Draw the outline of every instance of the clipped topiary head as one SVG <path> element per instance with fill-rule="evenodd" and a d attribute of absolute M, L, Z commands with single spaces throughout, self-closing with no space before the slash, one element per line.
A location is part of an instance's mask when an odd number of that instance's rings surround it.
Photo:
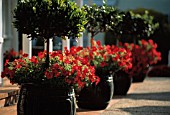
<path fill-rule="evenodd" d="M 14 10 L 14 17 L 15 19 L 13 23 L 15 28 L 22 33 L 29 35 L 31 36 L 29 37 L 37 37 L 50 38 L 54 36 L 59 36 L 57 37 L 66 36 L 75 38 L 80 36 L 80 32 L 84 31 L 84 26 L 87 22 L 86 17 L 86 13 L 75 4 L 77 3 L 67 0 L 19 0 L 17 6 Z"/>
<path fill-rule="evenodd" d="M 158 23 L 154 23 L 153 21 L 154 17 L 149 15 L 149 14 L 146 10 L 145 14 L 142 15 L 133 13 L 132 11 L 128 11 L 126 12 L 122 12 L 122 19 L 118 24 L 116 27 L 117 28 L 115 34 L 120 35 L 126 35 L 124 36 L 130 35 L 134 35 L 132 36 L 140 38 L 147 37 L 148 37 L 154 33 L 155 31 L 159 26 L 159 24 Z"/>
<path fill-rule="evenodd" d="M 97 33 L 101 32 L 114 31 L 115 28 L 114 28 L 121 19 L 121 17 L 119 15 L 119 10 L 117 8 L 110 6 L 108 6 L 104 1 L 102 6 L 98 6 L 95 4 L 91 5 L 93 6 L 89 6 L 85 5 L 84 8 L 85 12 L 86 11 L 88 15 L 87 16 L 88 22 L 85 27 L 86 28 L 88 32 L 92 33 L 94 37 Z"/>

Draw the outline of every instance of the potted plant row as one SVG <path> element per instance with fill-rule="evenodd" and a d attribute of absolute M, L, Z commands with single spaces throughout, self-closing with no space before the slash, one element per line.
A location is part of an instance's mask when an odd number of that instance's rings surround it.
<path fill-rule="evenodd" d="M 105 109 L 109 103 L 112 98 L 114 91 L 114 86 L 113 82 L 112 73 L 118 70 L 128 70 L 131 66 L 131 52 L 126 51 L 124 48 L 119 48 L 116 46 L 102 46 L 99 41 L 93 41 L 94 46 L 92 48 L 72 47 L 69 52 L 66 48 L 63 53 L 60 51 L 53 52 L 49 54 L 50 58 L 49 63 L 49 67 L 44 70 L 42 68 L 45 64 L 47 52 L 40 52 L 37 56 L 33 56 L 30 60 L 26 54 L 22 55 L 19 59 L 16 59 L 10 63 L 8 59 L 6 62 L 4 71 L 2 74 L 3 77 L 8 77 L 12 83 L 17 83 L 20 85 L 22 84 L 20 95 L 20 98 L 18 102 L 18 109 L 19 113 L 29 113 L 31 108 L 34 112 L 41 113 L 46 111 L 36 111 L 37 107 L 34 103 L 35 101 L 42 105 L 48 105 L 51 109 L 56 110 L 54 107 L 58 107 L 61 111 L 57 111 L 59 112 L 64 111 L 60 107 L 66 106 L 70 107 L 69 105 L 65 105 L 61 106 L 63 102 L 62 100 L 56 97 L 61 94 L 64 99 L 69 98 L 75 98 L 74 96 L 72 97 L 64 96 L 63 93 L 66 94 L 68 88 L 73 87 L 78 95 L 77 99 L 78 103 L 77 103 L 80 108 L 99 109 Z M 75 103 L 73 99 L 72 107 L 74 108 Z M 60 100 L 61 104 L 58 104 L 57 100 Z M 73 95 L 74 95 L 74 92 L 69 92 Z M 35 105 L 30 108 L 31 104 Z M 47 96 L 47 95 L 51 94 L 51 97 Z M 73 108 L 72 112 L 76 112 Z M 28 93 L 29 91 L 29 95 L 25 95 Z M 38 106 L 42 108 L 44 106 Z M 51 110 L 51 113 L 55 112 Z M 43 100 L 48 100 L 47 102 Z M 98 75 L 99 77 L 95 76 Z"/>
<path fill-rule="evenodd" d="M 69 52 L 66 48 L 63 54 L 61 51 L 49 53 L 49 39 L 55 36 L 59 37 L 64 38 L 65 36 L 75 38 L 80 36 L 87 22 L 87 14 L 84 10 L 79 8 L 75 3 L 68 0 L 19 0 L 17 5 L 14 11 L 14 27 L 20 32 L 28 35 L 28 37 L 44 39 L 47 43 L 47 51 L 39 53 L 37 57 L 33 56 L 30 60 L 26 54 L 19 58 L 11 62 L 7 60 L 5 64 L 5 68 L 2 74 L 2 77 L 8 77 L 12 83 L 16 83 L 21 85 L 19 100 L 17 106 L 17 114 L 50 114 L 58 114 L 56 113 L 65 114 L 70 114 L 74 115 L 76 112 L 75 108 L 75 104 L 74 89 L 79 89 L 93 85 L 94 86 L 105 81 L 99 82 L 100 78 L 105 79 L 110 83 L 110 89 L 108 93 L 109 94 L 104 101 L 108 102 L 103 106 L 105 108 L 108 104 L 113 94 L 113 85 L 112 77 L 97 77 L 95 70 L 100 71 L 101 67 L 103 67 L 104 62 L 102 62 L 95 57 L 94 61 L 90 60 L 91 61 L 87 63 L 85 60 L 89 61 L 89 57 L 81 57 L 80 55 L 74 54 L 74 51 L 73 47 Z M 91 55 L 96 55 L 94 54 L 100 50 L 94 50 L 95 46 L 91 49 L 93 50 L 89 50 Z M 107 57 L 101 57 L 105 54 L 102 54 L 99 58 L 104 58 L 108 57 L 107 61 L 111 61 L 111 55 L 104 55 Z M 93 69 L 96 63 L 95 60 L 96 59 L 97 63 L 103 66 Z M 110 76 L 109 69 L 104 75 Z M 107 49 L 105 46 L 102 50 Z M 103 48 L 99 44 L 98 47 Z M 114 60 L 115 63 L 118 60 Z M 103 6 L 103 11 L 105 8 Z"/>
<path fill-rule="evenodd" d="M 105 109 L 109 103 L 114 93 L 114 86 L 113 73 L 124 71 L 127 73 L 132 66 L 131 51 L 133 57 L 133 51 L 128 48 L 113 46 L 102 46 L 100 42 L 96 42 L 92 39 L 98 32 L 115 31 L 115 27 L 119 26 L 120 23 L 123 18 L 121 13 L 115 8 L 106 5 L 105 0 L 103 6 L 85 6 L 81 9 L 73 2 L 69 0 L 19 0 L 14 12 L 14 27 L 20 32 L 28 35 L 28 37 L 44 39 L 47 43 L 47 47 L 45 52 L 40 52 L 37 56 L 33 56 L 30 60 L 25 53 L 19 58 L 11 62 L 6 61 L 4 70 L 2 73 L 2 77 L 6 77 L 10 79 L 11 83 L 16 83 L 21 85 L 19 100 L 17 106 L 17 114 L 33 115 L 42 114 L 50 114 L 75 115 L 76 111 L 74 89 L 78 95 L 77 100 L 78 106 L 82 108 L 95 109 Z M 85 27 L 92 35 L 91 47 L 84 48 L 80 47 L 72 47 L 69 52 L 66 48 L 64 51 L 49 52 L 49 40 L 55 36 L 60 37 L 64 39 L 65 37 L 72 38 L 80 37 L 80 32 L 84 31 Z M 135 49 L 139 46 L 135 45 Z"/>

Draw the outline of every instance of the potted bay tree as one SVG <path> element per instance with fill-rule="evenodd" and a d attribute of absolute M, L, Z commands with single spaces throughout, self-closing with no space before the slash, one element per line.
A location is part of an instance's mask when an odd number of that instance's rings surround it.
<path fill-rule="evenodd" d="M 86 13 L 73 2 L 69 0 L 19 0 L 17 5 L 13 12 L 14 18 L 14 26 L 17 30 L 23 34 L 27 34 L 30 38 L 39 38 L 45 40 L 47 43 L 47 51 L 41 52 L 37 56 L 33 56 L 30 60 L 25 53 L 21 58 L 20 58 L 11 62 L 6 62 L 6 67 L 2 73 L 2 77 L 6 77 L 10 79 L 11 83 L 15 83 L 22 86 L 21 87 L 18 104 L 17 105 L 17 115 L 23 114 L 27 115 L 50 114 L 75 115 L 76 113 L 74 89 L 90 84 L 97 81 L 97 76 L 95 76 L 93 67 L 82 62 L 80 58 L 71 55 L 71 53 L 67 49 L 63 52 L 59 51 L 51 53 L 49 51 L 49 40 L 55 36 L 61 37 L 63 39 L 67 36 L 68 38 L 72 37 L 73 38 L 79 37 L 81 34 L 79 33 L 84 31 L 84 26 L 87 22 L 86 17 Z M 84 73 L 83 76 L 77 74 L 83 72 L 85 68 L 89 73 Z M 79 67 L 79 69 L 75 68 Z"/>
<path fill-rule="evenodd" d="M 95 110 L 105 109 L 108 105 L 110 101 L 112 98 L 114 92 L 113 87 L 114 87 L 112 73 L 117 69 L 112 69 L 115 67 L 114 63 L 117 63 L 117 60 L 112 60 L 111 55 L 112 54 L 108 55 L 107 52 L 108 53 L 106 49 L 100 43 L 95 41 L 94 38 L 98 33 L 102 32 L 113 31 L 114 28 L 122 18 L 119 15 L 119 11 L 116 7 L 109 6 L 106 4 L 106 0 L 103 0 L 103 5 L 98 7 L 95 3 L 91 6 L 84 5 L 84 10 L 88 13 L 87 17 L 88 21 L 85 27 L 87 31 L 87 32 L 91 33 L 91 48 L 83 50 L 85 52 L 84 53 L 80 55 L 87 54 L 89 55 L 84 57 L 92 57 L 88 59 L 91 65 L 95 66 L 96 71 L 96 75 L 99 76 L 100 80 L 99 84 L 88 87 L 85 87 L 80 91 L 77 99 L 78 101 L 77 103 L 78 107 L 88 109 L 97 109 Z"/>

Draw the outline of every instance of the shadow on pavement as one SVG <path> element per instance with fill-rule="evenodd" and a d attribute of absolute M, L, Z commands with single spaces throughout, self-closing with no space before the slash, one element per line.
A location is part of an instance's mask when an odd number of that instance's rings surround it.
<path fill-rule="evenodd" d="M 127 96 L 123 98 L 128 98 L 136 100 L 142 99 L 151 100 L 166 101 L 170 101 L 170 92 L 156 92 L 152 93 L 153 92 L 149 93 L 137 93 L 127 94 Z"/>
<path fill-rule="evenodd" d="M 170 106 L 142 106 L 138 107 L 132 107 L 122 108 L 118 108 L 128 113 L 130 113 L 130 115 L 170 115 Z"/>
<path fill-rule="evenodd" d="M 83 112 L 92 111 L 94 110 L 84 109 L 80 108 L 76 108 L 76 112 Z"/>

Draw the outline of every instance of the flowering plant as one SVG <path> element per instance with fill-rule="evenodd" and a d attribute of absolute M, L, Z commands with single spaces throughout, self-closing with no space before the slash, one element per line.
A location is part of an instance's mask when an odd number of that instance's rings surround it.
<path fill-rule="evenodd" d="M 125 48 L 130 50 L 132 53 L 132 59 L 133 57 L 132 62 L 133 66 L 132 69 L 130 69 L 128 73 L 131 75 L 129 76 L 139 76 L 142 71 L 145 75 L 148 70 L 148 66 L 151 65 L 156 64 L 160 59 L 161 61 L 161 53 L 156 50 L 157 46 L 157 44 L 152 41 L 154 40 L 151 40 L 151 39 L 147 41 L 142 39 L 143 40 L 139 40 L 138 45 L 134 45 L 134 43 L 125 43 L 124 46 Z"/>
<path fill-rule="evenodd" d="M 110 73 L 114 72 L 121 69 L 127 70 L 132 67 L 131 60 L 131 52 L 128 51 L 123 48 L 118 48 L 117 46 L 111 45 L 113 46 L 108 45 L 104 46 L 101 45 L 100 41 L 93 41 L 92 49 L 88 47 L 81 50 L 77 53 L 82 57 L 88 58 L 90 64 L 95 67 L 96 71 L 96 74 L 99 75 L 101 74 L 106 75 Z"/>
<path fill-rule="evenodd" d="M 3 54 L 4 60 L 5 63 L 6 59 L 10 60 L 8 61 L 13 61 L 18 58 L 19 58 L 22 52 L 23 51 L 17 52 L 12 48 L 12 50 L 11 48 L 8 52 L 8 50 Z"/>
<path fill-rule="evenodd" d="M 153 67 L 149 70 L 147 75 L 150 77 L 170 77 L 170 66 L 164 65 L 158 65 L 160 66 L 155 66 Z"/>
<path fill-rule="evenodd" d="M 12 62 L 8 62 L 8 60 L 6 61 L 4 70 L 2 73 L 2 77 L 6 77 L 10 79 L 11 83 L 16 83 L 20 85 L 20 84 L 25 83 L 33 83 L 39 85 L 45 85 L 53 87 L 58 86 L 74 86 L 75 89 L 78 88 L 84 87 L 85 85 L 89 85 L 92 83 L 96 82 L 96 84 L 98 83 L 100 79 L 95 75 L 95 71 L 94 67 L 85 62 L 88 60 L 77 56 L 73 56 L 71 51 L 65 50 L 63 53 L 60 51 L 51 52 L 50 55 L 49 68 L 45 67 L 45 62 L 46 52 L 41 52 L 37 55 L 39 56 L 33 56 L 30 60 L 27 56 L 27 54 L 22 55 L 22 57 L 18 59 L 16 59 Z"/>

